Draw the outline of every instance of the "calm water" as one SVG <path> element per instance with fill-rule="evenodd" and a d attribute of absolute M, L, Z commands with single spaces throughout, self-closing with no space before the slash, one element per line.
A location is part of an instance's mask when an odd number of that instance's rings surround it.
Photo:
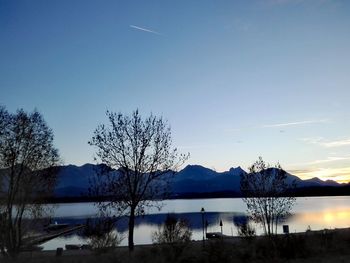
<path fill-rule="evenodd" d="M 208 232 L 220 232 L 219 223 L 221 219 L 223 223 L 223 233 L 227 235 L 237 235 L 237 230 L 233 223 L 234 220 L 238 220 L 244 216 L 247 208 L 241 198 L 227 198 L 223 199 L 202 199 L 180 200 L 166 200 L 161 211 L 154 209 L 149 210 L 146 216 L 137 218 L 136 223 L 134 240 L 136 244 L 145 244 L 152 243 L 151 237 L 153 232 L 157 230 L 159 225 L 163 223 L 167 213 L 175 213 L 177 217 L 184 218 L 188 220 L 193 231 L 193 239 L 198 240 L 202 239 L 202 219 L 200 211 L 203 206 L 205 210 L 205 218 L 209 223 Z M 292 211 L 293 215 L 282 224 L 288 224 L 291 232 L 301 232 L 306 230 L 310 226 L 312 230 L 350 227 L 350 196 L 339 196 L 335 197 L 299 197 Z M 97 210 L 93 203 L 76 203 L 72 204 L 59 204 L 55 211 L 55 220 L 59 223 L 84 223 L 87 217 L 95 217 Z M 62 247 L 66 244 L 83 244 L 87 242 L 77 234 L 52 240 L 42 245 L 45 250 Z M 121 220 L 117 226 L 117 230 L 125 237 L 121 245 L 127 245 L 127 220 Z M 256 225 L 257 234 L 261 234 L 263 230 Z M 282 226 L 277 230 L 282 233 Z"/>

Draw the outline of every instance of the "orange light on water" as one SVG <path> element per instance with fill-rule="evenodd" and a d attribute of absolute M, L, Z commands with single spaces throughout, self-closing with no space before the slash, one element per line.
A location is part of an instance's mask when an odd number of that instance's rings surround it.
<path fill-rule="evenodd" d="M 350 210 L 342 210 L 338 209 L 340 210 L 328 210 L 320 212 L 309 212 L 298 215 L 298 219 L 306 225 L 322 226 L 323 225 L 329 227 L 333 227 L 341 225 L 345 227 L 350 225 Z"/>
<path fill-rule="evenodd" d="M 325 222 L 330 223 L 334 221 L 334 215 L 331 213 L 325 213 L 323 216 L 324 221 L 327 221 Z"/>

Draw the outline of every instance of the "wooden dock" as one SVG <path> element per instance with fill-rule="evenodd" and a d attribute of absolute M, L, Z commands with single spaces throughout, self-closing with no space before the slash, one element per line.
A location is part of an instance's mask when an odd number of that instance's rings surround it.
<path fill-rule="evenodd" d="M 58 230 L 51 233 L 47 233 L 35 236 L 36 237 L 30 237 L 27 239 L 23 240 L 24 246 L 25 247 L 31 247 L 39 245 L 52 239 L 56 238 L 60 236 L 65 235 L 72 232 L 77 231 L 85 227 L 85 225 L 75 225 L 77 226 L 73 226 Z"/>

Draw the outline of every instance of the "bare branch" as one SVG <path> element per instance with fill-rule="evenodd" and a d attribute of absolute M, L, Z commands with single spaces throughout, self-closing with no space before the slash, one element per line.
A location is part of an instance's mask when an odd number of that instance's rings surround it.
<path fill-rule="evenodd" d="M 261 157 L 259 158 L 249 169 L 249 173 L 241 175 L 241 191 L 244 197 L 243 200 L 246 204 L 250 216 L 254 221 L 263 225 L 265 234 L 270 235 L 276 234 L 278 224 L 288 216 L 296 200 L 294 196 L 291 196 L 291 190 L 296 187 L 294 183 L 288 184 L 286 181 L 287 178 L 286 173 L 278 163 L 274 168 L 265 163 Z"/>
<path fill-rule="evenodd" d="M 133 229 L 135 217 L 138 212 L 145 213 L 145 208 L 154 205 L 159 206 L 159 203 L 150 202 L 154 200 L 160 200 L 167 196 L 168 187 L 170 176 L 174 171 L 188 159 L 189 155 L 178 155 L 177 150 L 172 148 L 171 131 L 166 121 L 151 114 L 151 115 L 144 120 L 136 109 L 130 116 L 107 111 L 107 115 L 109 122 L 109 126 L 101 125 L 95 130 L 94 135 L 89 143 L 96 148 L 96 154 L 100 162 L 111 168 L 111 170 L 98 174 L 99 178 L 91 188 L 95 188 L 94 193 L 101 193 L 101 189 L 103 189 L 104 194 L 112 200 L 108 205 L 117 211 L 125 213 L 129 216 L 129 248 L 133 250 Z M 107 206 L 104 204 L 102 210 Z"/>
<path fill-rule="evenodd" d="M 0 186 L 1 204 L 0 208 L 2 232 L 0 243 L 5 244 L 1 249 L 5 249 L 12 255 L 17 254 L 22 244 L 21 240 L 24 234 L 22 224 L 22 219 L 24 214 L 34 215 L 32 207 L 34 202 L 39 203 L 39 198 L 47 196 L 53 188 L 56 177 L 55 169 L 51 169 L 60 162 L 58 152 L 53 145 L 53 132 L 47 125 L 40 113 L 36 111 L 28 114 L 21 109 L 14 114 L 8 113 L 4 107 L 0 107 L 0 180 L 2 184 Z"/>

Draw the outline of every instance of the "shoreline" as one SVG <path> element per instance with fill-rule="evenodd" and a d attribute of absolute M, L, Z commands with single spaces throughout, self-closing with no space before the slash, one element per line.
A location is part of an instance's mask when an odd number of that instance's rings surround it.
<path fill-rule="evenodd" d="M 345 232 L 348 231 L 350 235 L 350 225 L 349 227 L 341 228 L 327 228 L 315 230 L 311 230 L 300 232 L 295 232 L 287 234 L 282 234 L 284 233 L 278 234 L 275 236 L 280 237 L 297 236 L 304 235 L 323 234 L 341 232 Z M 237 242 L 245 240 L 245 238 L 240 236 L 230 236 L 224 235 L 223 238 L 219 238 L 205 239 L 205 242 L 214 242 L 220 240 L 231 242 Z M 161 244 L 155 244 L 149 243 L 151 244 L 136 244 L 133 246 L 140 248 L 149 248 L 155 246 L 163 245 Z M 126 249 L 128 248 L 127 244 L 122 246 L 118 246 L 112 249 L 118 250 L 121 249 Z M 203 240 L 192 240 L 188 243 L 194 244 L 199 243 L 203 244 Z M 62 250 L 67 251 L 86 251 L 94 252 L 88 249 L 66 250 L 65 248 Z M 268 237 L 266 236 L 262 234 L 263 235 L 257 235 L 253 238 L 258 239 L 262 239 Z M 38 252 L 46 252 L 51 253 L 56 252 L 56 249 L 52 250 L 47 250 L 35 251 Z"/>
<path fill-rule="evenodd" d="M 106 202 L 111 201 L 107 198 L 103 198 L 79 197 L 65 197 L 61 198 L 54 198 L 47 202 L 43 202 L 43 204 L 66 204 L 85 203 L 95 203 L 101 201 Z M 240 196 L 222 196 L 194 197 L 186 197 L 180 196 L 182 197 L 175 197 L 164 199 L 156 199 L 155 201 L 177 200 L 194 200 L 213 199 L 240 199 L 244 197 Z M 350 191 L 348 194 L 320 195 L 295 195 L 295 197 L 299 198 L 303 197 L 307 198 L 308 197 L 346 197 L 350 196 Z"/>
<path fill-rule="evenodd" d="M 285 234 L 280 234 L 275 237 L 276 242 L 274 246 L 270 248 L 269 243 L 272 240 L 265 236 L 257 236 L 253 239 L 249 239 L 242 237 L 235 237 L 223 238 L 201 241 L 203 240 L 192 241 L 183 245 L 177 244 L 159 244 L 135 245 L 135 249 L 131 254 L 126 246 L 121 246 L 111 249 L 104 253 L 88 250 L 64 250 L 61 256 L 56 257 L 56 250 L 25 252 L 21 252 L 17 259 L 20 262 L 49 262 L 59 260 L 66 262 L 95 262 L 95 260 L 100 260 L 104 262 L 116 262 L 107 260 L 119 258 L 121 262 L 152 262 L 156 259 L 160 259 L 164 257 L 163 253 L 167 253 L 175 249 L 181 249 L 179 257 L 199 258 L 210 257 L 219 253 L 224 253 L 223 256 L 234 259 L 232 262 L 246 262 L 246 257 L 252 258 L 248 262 L 281 262 L 280 259 L 285 257 L 290 258 L 287 262 L 349 262 L 350 258 L 350 252 L 348 248 L 350 241 L 350 227 L 342 228 L 314 230 L 304 232 Z M 178 262 L 166 259 L 165 261 L 155 261 L 156 262 Z M 7 262 L 7 260 L 0 256 L 1 262 Z M 214 261 L 217 262 L 229 262 L 222 258 L 222 261 Z M 266 260 L 261 261 L 265 256 Z M 194 260 L 193 262 L 203 262 Z M 281 249 L 283 253 L 279 254 Z"/>

